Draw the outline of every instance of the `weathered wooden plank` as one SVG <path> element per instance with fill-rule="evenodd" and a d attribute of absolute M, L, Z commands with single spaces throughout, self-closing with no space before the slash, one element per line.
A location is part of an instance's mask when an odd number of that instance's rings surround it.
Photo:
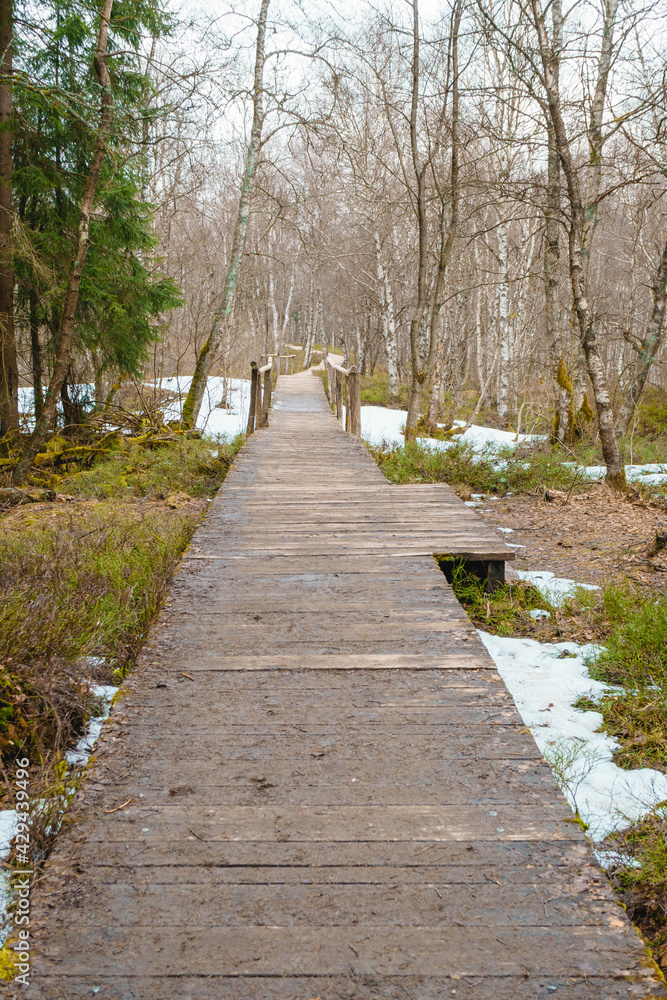
<path fill-rule="evenodd" d="M 196 674 L 200 672 L 265 671 L 289 671 L 294 672 L 315 671 L 398 670 L 446 670 L 459 671 L 463 669 L 490 671 L 495 672 L 495 666 L 489 658 L 482 656 L 476 648 L 472 648 L 472 635 L 469 640 L 471 648 L 456 654 L 433 654 L 419 658 L 408 653 L 398 654 L 392 652 L 368 654 L 362 653 L 299 654 L 243 655 L 218 655 L 205 648 L 197 659 L 188 663 L 188 672 Z M 165 672 L 176 672 L 180 677 L 183 665 L 176 662 L 164 662 L 160 665 Z"/>
<path fill-rule="evenodd" d="M 189 838 L 223 842 L 242 840 L 268 842 L 288 840 L 306 843 L 313 841 L 363 841 L 367 840 L 425 842 L 515 841 L 548 839 L 569 841 L 578 839 L 578 827 L 563 802 L 523 805 L 500 803 L 495 807 L 441 803 L 437 806 L 414 805 L 404 806 L 378 805 L 322 807 L 294 805 L 288 810 L 264 806 L 223 807 L 194 805 L 154 805 L 145 808 L 132 805 L 114 814 L 99 832 L 92 830 L 90 841 L 126 838 L 123 827 L 136 823 L 138 841 L 150 843 L 167 835 L 170 839 Z"/>
<path fill-rule="evenodd" d="M 390 975 L 470 976 L 525 975 L 527 969 L 538 976 L 607 975 L 613 977 L 625 959 L 638 971 L 645 955 L 638 938 L 630 939 L 623 919 L 609 916 L 602 926 L 549 927 L 548 948 L 543 927 L 504 928 L 500 934 L 492 928 L 477 927 L 471 935 L 469 928 L 453 925 L 437 928 L 425 925 L 402 926 L 399 934 L 394 927 L 355 925 L 347 929 L 322 927 L 267 927 L 229 928 L 189 927 L 174 929 L 136 926 L 132 949 L 109 950 L 107 928 L 87 927 L 85 942 L 72 953 L 64 945 L 54 941 L 39 963 L 46 973 L 54 974 L 66 962 L 70 975 L 88 974 L 94 964 L 99 975 L 143 974 L 144 968 L 143 954 L 151 953 L 154 975 L 186 975 L 196 969 L 199 976 L 234 974 L 239 976 L 330 975 L 353 974 Z"/>
<path fill-rule="evenodd" d="M 29 990 L 21 994 L 32 1000 L 88 1000 L 96 989 L 110 1000 L 127 1000 L 138 996 L 143 1000 L 231 1000 L 305 1000 L 330 997 L 340 1000 L 442 1000 L 445 996 L 459 1000 L 533 1000 L 554 995 L 564 1000 L 625 1000 L 662 995 L 662 990 L 656 982 L 648 979 L 648 969 L 620 970 L 613 977 L 571 973 L 565 977 L 496 975 L 487 977 L 450 975 L 435 976 L 413 975 L 388 976 L 358 975 L 350 971 L 339 976 L 211 976 L 205 978 L 187 975 L 160 977 L 86 975 L 75 980 L 64 976 L 49 977 L 40 982 L 39 995 Z"/>
<path fill-rule="evenodd" d="M 547 918 L 552 927 L 576 927 L 579 899 L 576 893 L 554 894 L 554 887 L 535 882 L 507 886 L 500 894 L 496 884 L 490 881 L 470 887 L 463 884 L 452 885 L 441 880 L 406 886 L 397 872 L 395 884 L 340 883 L 325 879 L 284 884 L 273 881 L 241 884 L 193 881 L 172 879 L 143 886 L 117 872 L 109 882 L 98 879 L 97 899 L 83 899 L 68 921 L 88 927 L 103 926 L 112 920 L 121 924 L 125 915 L 137 910 L 145 926 L 155 928 L 176 928 L 183 925 L 213 928 L 230 928 L 258 926 L 305 927 L 319 925 L 328 928 L 344 928 L 359 924 L 369 927 L 405 927 L 407 915 L 416 920 L 427 918 L 431 927 L 449 928 L 456 913 L 456 927 L 467 927 L 473 936 L 479 928 L 495 930 L 504 927 L 529 927 L 539 925 Z M 608 899 L 604 893 L 592 894 L 586 913 L 590 925 L 608 919 Z M 475 900 L 474 910 L 467 904 Z"/>

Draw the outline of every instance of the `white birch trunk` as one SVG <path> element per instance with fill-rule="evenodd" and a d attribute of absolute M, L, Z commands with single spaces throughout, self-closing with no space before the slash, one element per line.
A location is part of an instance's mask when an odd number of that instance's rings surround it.
<path fill-rule="evenodd" d="M 381 291 L 381 324 L 386 353 L 391 395 L 396 396 L 399 390 L 399 378 L 397 356 L 397 345 L 394 308 L 392 291 L 387 272 L 382 260 L 379 236 L 376 232 L 374 236 L 377 275 Z"/>
<path fill-rule="evenodd" d="M 504 425 L 509 423 L 511 406 L 510 395 L 510 377 L 509 369 L 511 356 L 510 347 L 509 312 L 509 294 L 507 268 L 507 257 L 508 229 L 507 222 L 503 220 L 498 227 L 498 255 L 500 267 L 500 279 L 497 296 L 497 332 L 499 356 L 498 390 L 497 409 L 500 422 Z"/>

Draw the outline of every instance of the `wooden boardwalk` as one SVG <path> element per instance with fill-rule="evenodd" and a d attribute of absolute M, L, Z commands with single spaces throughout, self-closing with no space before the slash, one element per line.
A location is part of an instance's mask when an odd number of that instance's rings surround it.
<path fill-rule="evenodd" d="M 507 548 L 445 487 L 390 487 L 360 443 L 342 432 L 328 409 L 319 379 L 304 374 L 280 379 L 270 428 L 257 432 L 245 445 L 185 557 L 166 607 L 101 741 L 92 772 L 60 838 L 34 902 L 36 957 L 30 986 L 20 997 L 162 1000 L 509 1000 L 607 1000 L 665 995 L 644 956 L 643 948 L 592 859 L 591 851 L 485 650 L 430 554 L 463 551 L 503 559 Z"/>

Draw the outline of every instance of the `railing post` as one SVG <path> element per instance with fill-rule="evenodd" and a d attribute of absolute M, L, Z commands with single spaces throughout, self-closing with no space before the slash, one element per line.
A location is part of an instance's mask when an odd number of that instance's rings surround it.
<path fill-rule="evenodd" d="M 361 438 L 361 421 L 360 374 L 354 367 L 347 377 L 347 397 L 346 402 L 349 421 L 346 421 L 346 428 L 352 434 Z"/>
<path fill-rule="evenodd" d="M 251 361 L 251 379 L 247 433 L 248 435 L 252 434 L 255 428 L 256 399 L 257 393 L 257 387 L 259 379 L 257 362 Z"/>
<path fill-rule="evenodd" d="M 262 373 L 258 368 L 256 385 L 255 390 L 256 394 L 255 413 L 255 429 L 261 428 L 263 426 L 262 419 Z"/>
<path fill-rule="evenodd" d="M 340 372 L 336 370 L 335 375 L 335 390 L 336 412 L 336 416 L 339 421 L 342 422 L 343 409 L 342 376 Z"/>
<path fill-rule="evenodd" d="M 333 368 L 325 361 L 325 371 L 327 374 L 327 388 L 326 393 L 329 403 L 333 408 L 335 396 L 334 392 L 335 376 Z"/>
<path fill-rule="evenodd" d="M 262 402 L 262 426 L 268 426 L 268 415 L 271 401 L 272 385 L 272 370 L 270 367 L 264 374 L 264 388 Z M 267 361 L 272 362 L 272 358 L 270 355 Z"/>

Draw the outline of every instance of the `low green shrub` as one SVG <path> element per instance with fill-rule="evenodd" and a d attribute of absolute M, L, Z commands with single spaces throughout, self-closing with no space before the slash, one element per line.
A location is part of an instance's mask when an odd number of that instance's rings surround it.
<path fill-rule="evenodd" d="M 556 488 L 561 490 L 580 489 L 585 485 L 576 471 L 562 464 L 562 453 L 552 450 L 537 449 L 518 455 L 509 449 L 480 457 L 466 444 L 453 443 L 445 448 L 431 448 L 418 442 L 408 442 L 403 445 L 391 445 L 369 446 L 369 450 L 386 477 L 391 483 L 432 482 L 445 482 L 458 492 L 473 492 L 499 494 L 510 492 L 532 492 L 545 488 Z"/>
<path fill-rule="evenodd" d="M 621 684 L 639 691 L 664 691 L 667 696 L 667 600 L 661 596 L 647 596 L 638 592 L 627 585 L 615 585 L 605 588 L 603 594 L 603 612 L 612 627 L 605 641 L 605 649 L 591 667 L 591 673 L 595 678 L 611 684 Z"/>

